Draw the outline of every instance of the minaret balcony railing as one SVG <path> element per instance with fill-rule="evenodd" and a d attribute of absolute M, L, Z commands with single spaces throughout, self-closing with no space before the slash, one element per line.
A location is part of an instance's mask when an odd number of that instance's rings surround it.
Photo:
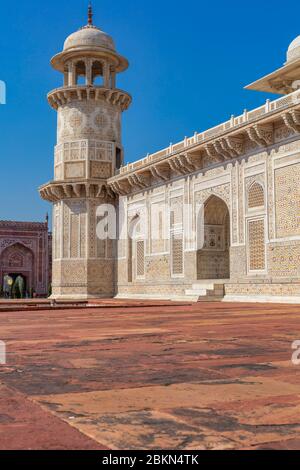
<path fill-rule="evenodd" d="M 79 100 L 82 101 L 88 100 L 101 101 L 105 101 L 115 106 L 119 106 L 123 112 L 128 109 L 132 101 L 131 96 L 125 91 L 118 89 L 113 89 L 102 86 L 87 85 L 83 86 L 73 85 L 75 86 L 68 86 L 55 89 L 48 94 L 48 101 L 51 107 L 57 110 L 61 106 L 65 105 L 73 101 Z"/>
<path fill-rule="evenodd" d="M 93 198 L 102 199 L 100 198 L 114 197 L 114 193 L 112 191 L 108 186 L 105 181 L 93 180 L 92 179 L 88 181 L 85 180 L 73 182 L 68 182 L 60 181 L 50 182 L 44 185 L 39 188 L 39 192 L 42 199 L 52 203 L 58 202 L 62 200 L 78 198 L 79 199 Z"/>

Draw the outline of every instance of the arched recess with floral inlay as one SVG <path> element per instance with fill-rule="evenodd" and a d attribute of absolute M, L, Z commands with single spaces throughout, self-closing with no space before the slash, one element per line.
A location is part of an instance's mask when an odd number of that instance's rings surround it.
<path fill-rule="evenodd" d="M 198 229 L 204 230 L 204 244 L 202 249 L 197 251 L 197 276 L 199 280 L 230 279 L 230 214 L 226 203 L 219 197 L 212 195 L 207 200 L 204 205 L 204 226 Z"/>

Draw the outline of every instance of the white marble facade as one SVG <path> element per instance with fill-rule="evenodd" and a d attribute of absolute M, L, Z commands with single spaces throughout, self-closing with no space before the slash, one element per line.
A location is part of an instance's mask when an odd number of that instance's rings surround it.
<path fill-rule="evenodd" d="M 58 112 L 58 140 L 55 152 L 54 180 L 40 189 L 41 196 L 54 204 L 53 296 L 59 298 L 114 297 L 184 298 L 208 283 L 221 286 L 225 300 L 263 300 L 295 302 L 300 301 L 300 190 L 300 52 L 298 39 L 289 47 L 287 63 L 280 70 L 248 86 L 249 89 L 269 91 L 283 95 L 274 101 L 268 101 L 260 107 L 180 142 L 134 163 L 123 166 L 123 149 L 121 139 L 121 116 L 131 103 L 130 95 L 116 87 L 116 75 L 127 68 L 128 62 L 117 53 L 110 37 L 90 23 L 66 41 L 64 51 L 52 59 L 52 65 L 64 75 L 64 86 L 49 93 L 49 102 Z M 141 233 L 133 239 L 128 235 L 119 240 L 98 240 L 96 233 L 98 204 L 110 203 L 119 211 L 122 204 L 128 228 L 146 213 L 147 234 Z M 198 206 L 203 206 L 203 247 L 198 249 Z M 160 236 L 152 237 L 154 223 Z M 98 76 L 104 81 L 99 85 L 94 82 Z M 81 75 L 86 82 L 79 83 Z"/>

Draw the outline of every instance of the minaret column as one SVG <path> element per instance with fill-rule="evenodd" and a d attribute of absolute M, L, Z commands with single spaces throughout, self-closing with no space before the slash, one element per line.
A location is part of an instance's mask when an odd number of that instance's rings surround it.
<path fill-rule="evenodd" d="M 86 76 L 86 85 L 88 86 L 92 85 L 92 65 L 93 61 L 91 59 L 87 59 L 85 60 Z"/>
<path fill-rule="evenodd" d="M 112 38 L 92 24 L 92 10 L 89 6 L 88 25 L 68 37 L 64 45 L 64 51 L 52 58 L 52 64 L 55 69 L 68 76 L 68 80 L 64 79 L 64 86 L 49 93 L 48 98 L 49 103 L 58 113 L 57 144 L 55 148 L 54 171 L 54 180 L 40 188 L 41 197 L 53 203 L 53 272 L 52 286 L 53 298 L 61 299 L 112 298 L 116 290 L 115 276 L 116 264 L 116 240 L 98 238 L 97 226 L 102 218 L 97 209 L 102 205 L 109 204 L 116 207 L 117 202 L 109 187 L 108 181 L 116 172 L 116 154 L 122 150 L 121 123 L 122 112 L 128 108 L 131 102 L 130 94 L 118 89 L 113 93 L 107 93 L 108 86 L 115 87 L 115 75 L 128 67 L 128 61 L 117 53 Z M 98 86 L 93 83 L 93 76 L 103 75 L 104 86 Z M 85 85 L 76 85 L 76 74 L 86 76 Z M 109 84 L 111 63 L 114 69 L 112 83 Z"/>
<path fill-rule="evenodd" d="M 112 89 L 116 88 L 116 73 L 114 69 L 112 67 L 111 72 L 111 87 Z"/>
<path fill-rule="evenodd" d="M 105 62 L 103 68 L 104 66 L 104 85 L 106 88 L 110 88 L 110 66 L 108 62 Z"/>
<path fill-rule="evenodd" d="M 75 84 L 75 65 L 72 60 L 68 63 L 69 77 L 68 82 L 69 86 L 74 86 Z"/>

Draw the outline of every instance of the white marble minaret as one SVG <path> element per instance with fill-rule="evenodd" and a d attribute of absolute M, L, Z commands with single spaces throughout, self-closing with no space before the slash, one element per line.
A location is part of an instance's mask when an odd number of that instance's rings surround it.
<path fill-rule="evenodd" d="M 64 80 L 63 86 L 49 93 L 48 100 L 50 104 L 58 113 L 57 145 L 55 149 L 54 180 L 39 189 L 42 198 L 53 203 L 53 298 L 72 298 L 77 299 L 111 297 L 115 292 L 115 249 L 114 242 L 107 240 L 99 240 L 96 235 L 97 216 L 96 211 L 100 204 L 115 201 L 107 185 L 107 179 L 114 175 L 123 162 L 123 151 L 121 139 L 121 114 L 131 103 L 131 96 L 116 87 L 116 75 L 128 68 L 128 61 L 117 53 L 111 37 L 93 25 L 91 5 L 88 16 L 88 24 L 68 37 L 65 42 L 63 51 L 54 57 L 51 62 L 54 68 L 63 74 Z"/>

